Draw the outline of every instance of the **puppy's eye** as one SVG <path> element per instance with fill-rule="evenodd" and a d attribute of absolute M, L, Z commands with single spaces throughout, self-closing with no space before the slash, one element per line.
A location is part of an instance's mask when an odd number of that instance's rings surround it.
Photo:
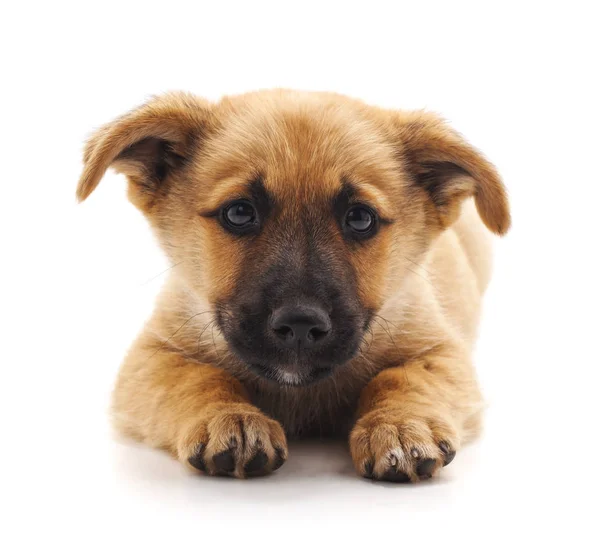
<path fill-rule="evenodd" d="M 249 201 L 241 200 L 232 203 L 225 207 L 222 212 L 222 222 L 225 227 L 235 232 L 242 232 L 254 227 L 257 223 L 256 211 L 254 207 Z"/>
<path fill-rule="evenodd" d="M 346 214 L 345 221 L 346 227 L 353 232 L 362 236 L 368 234 L 373 231 L 376 223 L 376 217 L 373 211 L 368 207 L 360 205 L 357 205 L 350 208 Z"/>

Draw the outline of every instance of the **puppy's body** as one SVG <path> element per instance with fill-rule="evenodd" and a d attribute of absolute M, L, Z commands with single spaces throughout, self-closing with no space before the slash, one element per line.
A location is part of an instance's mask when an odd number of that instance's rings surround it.
<path fill-rule="evenodd" d="M 491 166 L 457 136 L 429 115 L 389 113 L 337 95 L 273 92 L 237 97 L 212 106 L 194 98 L 180 97 L 160 100 L 104 129 L 90 144 L 79 196 L 86 197 L 110 164 L 130 177 L 130 198 L 147 216 L 175 266 L 153 316 L 125 359 L 114 394 L 115 421 L 120 431 L 172 452 L 183 462 L 206 472 L 247 476 L 275 470 L 287 457 L 284 431 L 292 435 L 350 433 L 350 447 L 358 472 L 374 478 L 401 481 L 428 477 L 450 461 L 458 447 L 478 433 L 481 399 L 469 357 L 476 333 L 481 298 L 490 276 L 489 235 L 482 221 L 495 232 L 505 232 L 509 222 L 503 189 Z M 289 351 L 278 329 L 265 329 L 290 302 L 297 309 L 327 313 L 324 344 Z M 255 229 L 231 237 L 214 221 L 232 206 L 222 201 L 243 198 L 258 207 Z M 346 228 L 351 210 L 373 206 L 378 228 L 363 238 Z"/>

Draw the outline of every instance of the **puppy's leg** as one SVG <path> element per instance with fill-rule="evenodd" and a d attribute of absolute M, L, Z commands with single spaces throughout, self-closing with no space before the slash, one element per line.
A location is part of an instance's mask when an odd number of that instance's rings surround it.
<path fill-rule="evenodd" d="M 159 349 L 161 344 L 142 338 L 125 360 L 118 378 L 113 398 L 113 408 L 116 427 L 122 432 L 156 447 L 165 448 L 186 465 L 210 474 L 244 477 L 268 473 L 280 467 L 287 457 L 286 439 L 282 427 L 251 404 L 241 383 L 224 371 L 213 366 L 189 362 L 175 352 Z"/>
<path fill-rule="evenodd" d="M 356 469 L 363 476 L 375 479 L 401 482 L 416 481 L 430 477 L 442 467 L 450 463 L 461 444 L 474 437 L 480 428 L 481 398 L 471 363 L 466 352 L 457 347 L 445 345 L 435 348 L 424 356 L 405 365 L 384 370 L 367 385 L 361 394 L 358 410 L 358 419 L 350 435 L 350 449 Z"/>

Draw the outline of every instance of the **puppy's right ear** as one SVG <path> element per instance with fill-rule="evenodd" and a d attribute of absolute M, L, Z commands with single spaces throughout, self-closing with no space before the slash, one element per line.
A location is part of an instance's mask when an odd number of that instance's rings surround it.
<path fill-rule="evenodd" d="M 503 236 L 508 230 L 511 222 L 508 199 L 505 187 L 495 167 L 487 160 L 459 134 L 447 126 L 443 120 L 436 115 L 420 111 L 413 112 L 394 112 L 391 116 L 394 127 L 394 139 L 405 166 L 417 184 L 427 192 L 440 224 L 443 228 L 450 226 L 460 215 L 462 201 L 468 197 L 473 197 L 480 217 L 489 230 Z"/>
<path fill-rule="evenodd" d="M 126 175 L 132 185 L 146 201 L 150 199 L 168 175 L 179 167 L 189 158 L 195 142 L 205 134 L 210 127 L 212 119 L 211 105 L 206 101 L 191 95 L 182 93 L 171 93 L 153 99 L 147 103 L 99 129 L 89 140 L 84 151 L 84 167 L 77 189 L 77 197 L 79 201 L 85 200 L 96 188 L 109 166 Z"/>

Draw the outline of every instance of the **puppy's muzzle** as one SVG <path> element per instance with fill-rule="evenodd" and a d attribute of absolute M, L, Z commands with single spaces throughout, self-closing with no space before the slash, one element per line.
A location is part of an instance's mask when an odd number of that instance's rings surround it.
<path fill-rule="evenodd" d="M 281 348 L 301 350 L 315 350 L 327 343 L 331 333 L 331 321 L 329 315 L 322 308 L 304 305 L 282 306 L 273 312 L 270 321 L 270 328 L 277 346 Z"/>

